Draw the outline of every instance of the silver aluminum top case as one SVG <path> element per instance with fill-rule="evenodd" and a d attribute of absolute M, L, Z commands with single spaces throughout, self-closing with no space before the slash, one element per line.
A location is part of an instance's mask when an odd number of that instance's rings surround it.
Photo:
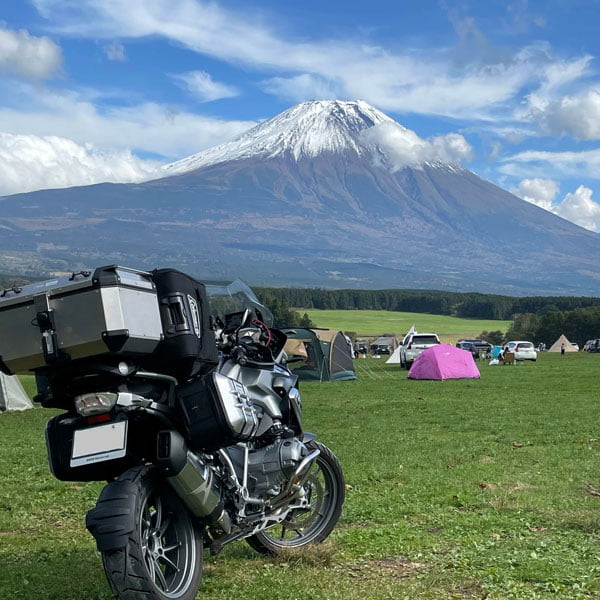
<path fill-rule="evenodd" d="M 156 291 L 150 273 L 113 265 L 90 271 L 83 271 L 24 286 L 0 290 L 0 370 L 9 373 L 32 371 L 44 367 L 61 366 L 71 361 L 110 353 L 119 354 L 151 354 L 155 349 L 163 335 Z"/>

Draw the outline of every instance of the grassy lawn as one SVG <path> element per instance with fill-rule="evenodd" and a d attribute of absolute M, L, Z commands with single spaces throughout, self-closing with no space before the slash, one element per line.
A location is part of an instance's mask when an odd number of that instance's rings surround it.
<path fill-rule="evenodd" d="M 340 524 L 325 546 L 300 555 L 269 560 L 256 554 L 242 541 L 229 546 L 219 557 L 206 557 L 204 582 L 198 597 L 206 600 L 248 598 L 260 600 L 343 599 L 577 599 L 600 598 L 600 406 L 595 389 L 600 373 L 600 356 L 579 353 L 562 356 L 543 353 L 537 362 L 510 366 L 480 365 L 482 379 L 439 382 L 406 380 L 406 371 L 377 359 L 356 360 L 359 381 L 302 385 L 306 425 L 338 454 L 347 478 L 347 499 Z M 5 600 L 107 600 L 111 597 L 93 541 L 84 526 L 85 512 L 93 506 L 102 484 L 61 483 L 51 478 L 46 465 L 43 428 L 52 411 L 39 409 L 21 414 L 0 414 L 0 599 Z"/>
<path fill-rule="evenodd" d="M 419 332 L 437 332 L 446 341 L 453 342 L 463 337 L 471 337 L 479 335 L 483 331 L 506 331 L 510 325 L 512 321 L 468 319 L 418 313 L 365 310 L 309 310 L 299 309 L 301 315 L 306 312 L 316 326 L 355 332 L 361 336 L 378 336 L 384 333 L 392 333 L 398 336 L 405 334 L 413 324 Z"/>

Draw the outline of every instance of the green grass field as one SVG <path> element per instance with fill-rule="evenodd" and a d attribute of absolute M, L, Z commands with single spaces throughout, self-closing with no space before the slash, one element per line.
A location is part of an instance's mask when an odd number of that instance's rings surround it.
<path fill-rule="evenodd" d="M 510 321 L 466 319 L 430 314 L 366 310 L 307 310 L 299 309 L 300 314 L 306 313 L 317 327 L 321 327 L 355 332 L 360 336 L 376 337 L 384 333 L 390 333 L 399 336 L 405 334 L 413 324 L 419 332 L 436 332 L 446 341 L 455 341 L 462 337 L 471 337 L 479 335 L 483 331 L 506 331 L 512 322 Z"/>
<path fill-rule="evenodd" d="M 563 356 L 543 353 L 537 362 L 505 367 L 480 364 L 481 380 L 410 381 L 399 367 L 374 358 L 355 360 L 359 381 L 302 384 L 306 428 L 317 433 L 339 456 L 347 479 L 347 498 L 340 524 L 324 547 L 304 552 L 301 556 L 270 559 L 257 555 L 242 541 L 229 546 L 219 557 L 206 557 L 204 582 L 197 599 L 209 600 L 243 598 L 262 600 L 324 599 L 566 599 L 600 598 L 600 408 L 595 387 L 600 373 L 600 356 L 580 353 Z M 92 538 L 84 528 L 84 515 L 94 504 L 102 484 L 58 482 L 50 476 L 46 462 L 43 428 L 52 411 L 37 409 L 23 414 L 0 414 L 0 599 L 5 600 L 107 600 L 111 597 Z"/>

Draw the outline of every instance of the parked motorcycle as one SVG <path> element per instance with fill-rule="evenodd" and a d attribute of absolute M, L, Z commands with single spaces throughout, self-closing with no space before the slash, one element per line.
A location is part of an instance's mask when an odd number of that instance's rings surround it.
<path fill-rule="evenodd" d="M 345 493 L 343 473 L 335 454 L 303 429 L 301 400 L 296 377 L 285 365 L 285 335 L 272 327 L 272 315 L 240 280 L 229 286 L 207 286 L 178 271 L 167 269 L 147 273 L 114 265 L 3 291 L 0 295 L 0 369 L 6 373 L 34 371 L 38 390 L 36 398 L 43 406 L 63 408 L 65 412 L 49 420 L 45 432 L 51 472 L 64 481 L 107 481 L 94 508 L 87 513 L 86 526 L 96 540 L 111 590 L 119 600 L 193 600 L 200 586 L 205 545 L 215 554 L 232 541 L 244 539 L 258 552 L 272 554 L 321 542 L 330 534 L 340 515 Z"/>

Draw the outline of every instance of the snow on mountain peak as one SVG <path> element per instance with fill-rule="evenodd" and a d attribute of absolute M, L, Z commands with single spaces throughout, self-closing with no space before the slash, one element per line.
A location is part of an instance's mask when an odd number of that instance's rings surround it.
<path fill-rule="evenodd" d="M 269 159 L 277 156 L 286 155 L 298 160 L 326 153 L 352 153 L 394 170 L 407 166 L 417 167 L 427 163 L 452 163 L 456 153 L 443 152 L 446 145 L 442 138 L 436 138 L 430 142 L 419 138 L 416 134 L 364 101 L 321 100 L 304 102 L 288 109 L 278 115 L 259 124 L 234 140 L 199 153 L 162 167 L 166 176 L 185 173 L 203 167 L 228 161 L 255 158 Z M 450 144 L 454 150 L 460 146 L 454 138 Z M 467 155 L 470 148 L 462 136 L 458 136 L 465 144 Z"/>
<path fill-rule="evenodd" d="M 364 150 L 364 143 L 360 138 L 361 132 L 381 123 L 397 124 L 389 117 L 363 101 L 304 101 L 286 110 L 278 115 L 259 124 L 234 140 L 183 159 L 164 167 L 167 174 L 178 174 L 216 163 L 253 157 L 270 158 L 287 153 L 298 160 L 304 157 L 312 157 L 325 152 L 342 152 L 350 149 L 360 155 Z"/>

